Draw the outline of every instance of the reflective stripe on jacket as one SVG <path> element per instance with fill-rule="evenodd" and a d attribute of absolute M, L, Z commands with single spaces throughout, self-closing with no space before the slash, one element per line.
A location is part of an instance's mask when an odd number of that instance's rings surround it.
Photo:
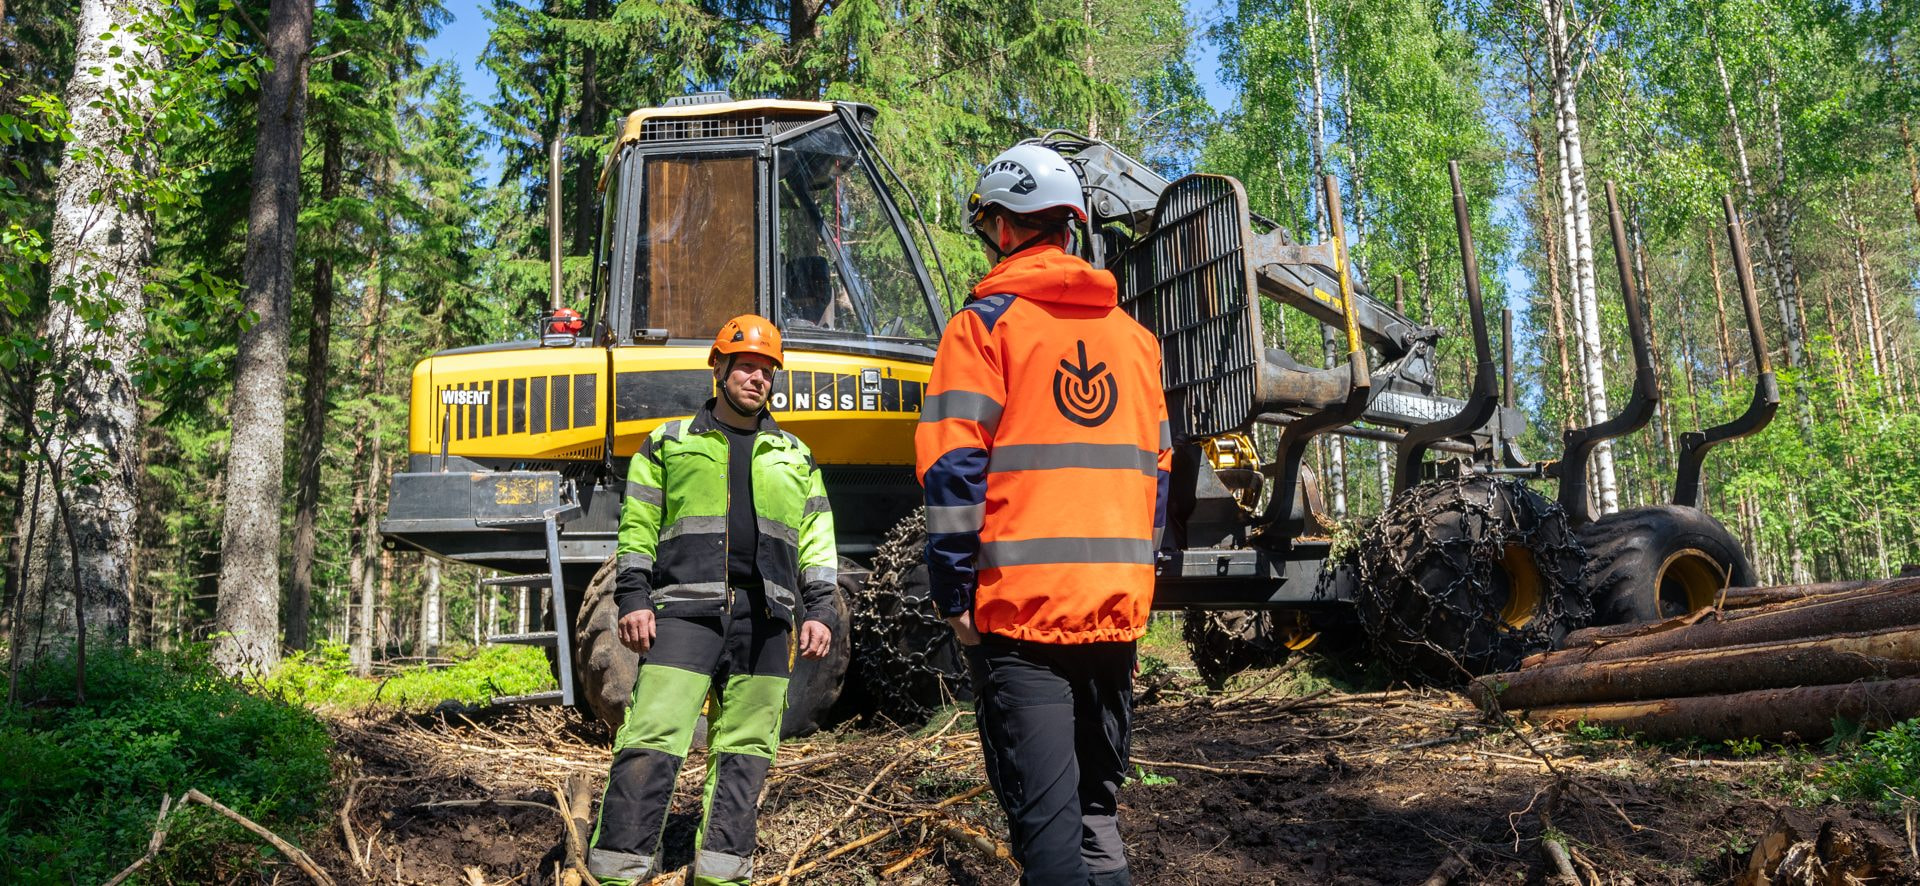
<path fill-rule="evenodd" d="M 621 581 L 617 598 L 622 616 L 648 607 L 672 617 L 719 616 L 725 610 L 727 581 L 728 443 L 713 414 L 713 399 L 690 419 L 667 421 L 650 434 L 630 463 L 619 525 L 618 559 Z M 805 620 L 834 621 L 830 597 L 838 571 L 832 515 L 819 470 L 808 448 L 763 413 L 753 442 L 752 485 L 759 540 L 755 556 L 771 615 L 792 623 L 797 609 Z"/>
<path fill-rule="evenodd" d="M 1009 257 L 975 287 L 975 298 L 946 325 L 916 435 L 917 470 L 925 490 L 930 576 L 934 602 L 946 616 L 971 610 L 977 630 L 1021 639 L 1061 644 L 1134 640 L 1145 632 L 1153 592 L 1154 558 L 1164 517 L 1170 450 L 1158 344 L 1152 335 L 1117 307 L 1114 277 L 1055 246 L 1040 246 Z"/>

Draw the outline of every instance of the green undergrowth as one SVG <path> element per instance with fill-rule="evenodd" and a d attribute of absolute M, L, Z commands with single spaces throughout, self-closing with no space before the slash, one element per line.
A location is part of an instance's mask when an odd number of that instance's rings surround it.
<path fill-rule="evenodd" d="M 1870 734 L 1857 744 L 1839 749 L 1836 759 L 1824 766 L 1815 780 L 1818 784 L 1839 798 L 1872 801 L 1889 810 L 1898 810 L 1909 798 L 1920 799 L 1920 718 L 1897 723 L 1888 729 Z"/>
<path fill-rule="evenodd" d="M 20 675 L 18 705 L 0 710 L 0 881 L 25 884 L 102 883 L 144 853 L 164 795 L 177 799 L 191 787 L 294 841 L 328 810 L 331 740 L 321 721 L 309 710 L 246 689 L 215 672 L 203 647 L 180 654 L 97 648 L 88 652 L 85 703 L 75 703 L 73 666 L 65 660 L 40 665 Z M 202 806 L 190 805 L 172 817 L 163 851 L 133 882 L 212 882 L 258 866 L 273 852 L 233 823 Z"/>
<path fill-rule="evenodd" d="M 428 710 L 447 700 L 477 706 L 497 697 L 548 691 L 557 685 L 543 650 L 526 646 L 487 646 L 470 655 L 449 660 L 381 670 L 368 678 L 353 674 L 347 646 L 329 643 L 314 651 L 293 654 L 260 684 L 267 691 L 292 703 L 335 712 L 385 708 L 415 711 Z"/>

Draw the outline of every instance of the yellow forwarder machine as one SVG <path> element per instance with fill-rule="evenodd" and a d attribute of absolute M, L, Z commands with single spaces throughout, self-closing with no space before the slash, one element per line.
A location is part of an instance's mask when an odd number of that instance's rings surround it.
<path fill-rule="evenodd" d="M 1440 681 L 1505 667 L 1587 623 L 1655 618 L 1706 606 L 1722 586 L 1752 582 L 1739 541 L 1698 508 L 1700 467 L 1708 449 L 1764 427 L 1779 402 L 1760 337 L 1751 336 L 1758 377 L 1749 411 L 1732 423 L 1683 435 L 1673 503 L 1592 518 L 1585 485 L 1587 457 L 1600 442 L 1644 427 L 1658 398 L 1644 319 L 1624 265 L 1620 277 L 1637 373 L 1632 395 L 1616 417 L 1565 433 L 1558 459 L 1530 460 L 1514 445 L 1525 425 L 1492 352 L 1464 198 L 1456 173 L 1453 196 L 1476 368 L 1465 399 L 1439 394 L 1433 364 L 1442 329 L 1418 324 L 1369 295 L 1346 269 L 1337 190 L 1325 182 L 1331 241 L 1307 246 L 1249 212 L 1243 187 L 1228 176 L 1192 175 L 1169 183 L 1104 142 L 1053 132 L 1040 141 L 1068 157 L 1082 177 L 1094 222 L 1075 248 L 1119 279 L 1121 305 L 1160 339 L 1175 447 L 1167 547 L 1157 555 L 1156 608 L 1259 611 L 1252 619 L 1189 618 L 1189 640 L 1203 673 L 1228 671 L 1267 651 L 1303 648 L 1331 628 L 1363 627 L 1374 652 L 1402 671 Z M 661 421 L 690 414 L 711 394 L 710 335 L 729 317 L 753 311 L 782 327 L 787 359 L 769 403 L 780 424 L 809 443 L 824 473 L 841 547 L 840 630 L 827 660 L 801 663 L 789 690 L 788 735 L 813 728 L 838 697 L 856 647 L 865 688 L 887 713 L 909 713 L 967 689 L 950 634 L 929 606 L 911 441 L 945 313 L 896 195 L 907 193 L 871 143 L 872 108 L 852 103 L 730 99 L 701 94 L 629 116 L 602 177 L 602 228 L 586 322 L 550 315 L 539 340 L 448 350 L 420 362 L 413 377 L 409 469 L 393 478 L 385 542 L 511 574 L 492 583 L 549 589 L 551 630 L 493 639 L 547 645 L 562 689 L 549 697 L 619 723 L 638 664 L 616 641 L 610 569 L 627 460 Z M 1392 445 L 1394 499 L 1359 547 L 1336 560 L 1305 453 L 1325 433 Z M 1346 358 L 1323 370 L 1270 346 L 1263 297 L 1296 310 L 1332 332 Z M 1726 214 L 1750 328 L 1761 329 L 1737 220 L 1728 202 Z M 1558 479 L 1557 504 L 1516 481 Z"/>
<path fill-rule="evenodd" d="M 870 142 L 871 108 L 853 103 L 728 99 L 697 94 L 628 116 L 602 178 L 603 218 L 589 312 L 578 334 L 545 317 L 542 339 L 448 350 L 419 362 L 412 378 L 409 469 L 393 477 L 389 513 L 381 528 L 387 542 L 511 574 L 490 583 L 550 589 L 559 624 L 592 622 L 593 606 L 608 606 L 603 628 L 612 628 L 611 599 L 581 600 L 593 574 L 613 554 L 626 461 L 659 423 L 692 413 L 713 392 L 707 358 L 713 332 L 730 316 L 759 312 L 782 326 L 787 356 L 769 403 L 780 424 L 811 446 L 830 490 L 842 556 L 866 560 L 883 534 L 919 505 L 911 442 L 944 313 L 906 221 L 883 181 L 892 177 Z M 563 687 L 553 700 L 588 703 L 609 720 L 625 702 L 623 689 L 599 690 L 607 679 L 630 687 L 633 667 L 607 630 L 548 631 L 493 639 L 548 645 Z M 850 661 L 844 618 L 828 660 L 802 663 L 793 683 L 787 730 L 805 730 L 834 701 Z M 858 562 L 846 560 L 842 583 L 859 581 Z"/>

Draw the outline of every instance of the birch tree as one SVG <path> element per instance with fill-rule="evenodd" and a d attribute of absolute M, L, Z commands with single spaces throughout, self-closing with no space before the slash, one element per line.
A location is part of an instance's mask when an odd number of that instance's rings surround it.
<path fill-rule="evenodd" d="M 1587 183 L 1577 91 L 1586 68 L 1589 34 L 1579 26 L 1573 0 L 1539 0 L 1539 10 L 1545 25 L 1544 35 L 1551 101 L 1560 160 L 1558 174 L 1563 234 L 1571 277 L 1586 414 L 1589 423 L 1599 423 L 1609 416 L 1600 328 L 1590 210 L 1591 199 Z M 1591 465 L 1599 514 L 1611 513 L 1619 508 L 1612 443 L 1604 441 L 1593 450 Z"/>
<path fill-rule="evenodd" d="M 22 585 L 25 619 L 15 623 L 12 648 L 39 654 L 85 635 L 124 643 L 127 633 L 140 414 L 132 374 L 145 332 L 145 294 L 154 244 L 153 210 L 138 182 L 153 160 L 138 137 L 151 115 L 164 59 L 150 33 L 160 20 L 159 0 L 80 2 L 75 70 L 64 97 L 70 114 L 49 240 L 51 298 L 43 325 L 43 345 L 52 353 L 36 395 L 29 475 L 21 493 L 31 498 L 17 531 L 27 553 Z"/>

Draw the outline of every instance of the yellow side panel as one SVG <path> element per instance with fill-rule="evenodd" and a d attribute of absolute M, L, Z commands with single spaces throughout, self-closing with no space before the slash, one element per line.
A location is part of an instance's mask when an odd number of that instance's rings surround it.
<path fill-rule="evenodd" d="M 776 376 L 769 406 L 780 426 L 808 444 L 821 464 L 911 465 L 914 461 L 912 440 L 931 367 L 928 363 L 845 354 L 788 350 L 786 368 Z M 644 436 L 667 419 L 686 416 L 715 393 L 705 347 L 628 347 L 613 349 L 616 412 L 614 455 L 623 456 L 636 452 Z"/>
<path fill-rule="evenodd" d="M 603 457 L 609 391 L 606 350 L 596 348 L 531 348 L 439 355 L 421 361 L 414 370 L 410 415 L 410 452 L 440 455 L 444 438 L 446 454 L 476 458 L 506 458 L 536 460 L 596 460 Z"/>

